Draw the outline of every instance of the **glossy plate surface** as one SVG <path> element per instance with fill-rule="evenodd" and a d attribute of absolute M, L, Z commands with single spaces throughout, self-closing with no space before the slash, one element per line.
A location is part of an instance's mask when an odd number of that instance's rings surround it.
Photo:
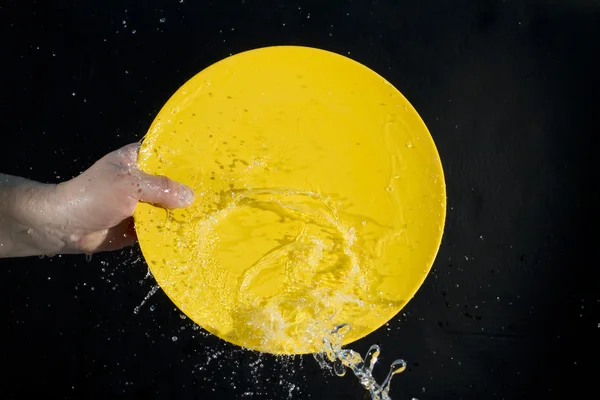
<path fill-rule="evenodd" d="M 396 315 L 413 296 L 428 274 L 440 245 L 446 213 L 445 185 L 441 162 L 434 143 L 422 119 L 403 95 L 382 77 L 357 62 L 330 52 L 307 47 L 283 46 L 258 49 L 238 54 L 208 67 L 183 85 L 160 111 L 143 142 L 138 166 L 148 173 L 164 175 L 189 185 L 196 191 L 196 201 L 190 209 L 171 211 L 141 203 L 134 214 L 142 252 L 159 285 L 184 314 L 208 331 L 225 340 L 250 349 L 277 354 L 301 354 L 322 351 L 322 335 L 339 323 L 348 323 L 353 328 L 345 338 L 345 345 L 374 331 Z"/>

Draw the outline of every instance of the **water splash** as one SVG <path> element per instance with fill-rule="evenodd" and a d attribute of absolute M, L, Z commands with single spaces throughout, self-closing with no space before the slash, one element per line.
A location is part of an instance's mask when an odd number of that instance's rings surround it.
<path fill-rule="evenodd" d="M 216 326 L 221 326 L 222 339 L 256 350 L 277 353 L 311 353 L 320 351 L 322 332 L 313 335 L 312 322 L 324 308 L 333 307 L 340 313 L 335 320 L 347 321 L 362 313 L 386 315 L 397 303 L 380 294 L 379 281 L 370 277 L 378 269 L 374 261 L 383 256 L 383 251 L 400 240 L 402 231 L 393 226 L 378 222 L 368 216 L 349 212 L 341 196 L 324 194 L 318 190 L 299 190 L 255 187 L 207 193 L 202 198 L 205 204 L 187 213 L 169 215 L 163 226 L 180 238 L 193 237 L 191 244 L 177 238 L 172 248 L 187 247 L 186 253 L 172 255 L 177 261 L 165 261 L 170 275 L 163 278 L 163 288 L 169 297 L 182 299 L 179 303 L 184 305 L 194 299 L 193 304 L 212 304 L 215 298 L 221 299 L 215 312 L 206 307 L 196 313 Z M 267 279 L 282 290 L 263 290 Z M 203 290 L 188 290 L 187 282 L 193 282 Z M 329 333 L 335 324 L 328 324 L 325 333 Z M 234 257 L 235 254 L 252 254 L 247 257 Z M 361 329 L 354 335 L 366 334 Z"/>
<path fill-rule="evenodd" d="M 148 294 L 147 294 L 139 305 L 135 307 L 133 312 L 137 315 L 139 313 L 140 309 L 148 300 L 151 297 L 160 289 L 159 285 L 156 285 L 152 287 Z"/>
<path fill-rule="evenodd" d="M 370 393 L 372 400 L 391 400 L 389 393 L 392 379 L 394 375 L 401 373 L 405 370 L 407 365 L 405 361 L 401 359 L 394 360 L 391 365 L 388 374 L 382 383 L 378 384 L 372 373 L 380 352 L 380 348 L 377 344 L 371 346 L 363 359 L 360 354 L 352 350 L 342 348 L 342 341 L 344 336 L 350 331 L 351 327 L 347 324 L 340 324 L 335 327 L 327 337 L 323 338 L 323 342 L 325 349 L 324 355 L 333 365 L 333 370 L 336 375 L 344 376 L 349 368 L 359 380 L 360 384 Z M 323 352 L 314 356 L 318 362 L 322 367 L 324 363 Z"/>

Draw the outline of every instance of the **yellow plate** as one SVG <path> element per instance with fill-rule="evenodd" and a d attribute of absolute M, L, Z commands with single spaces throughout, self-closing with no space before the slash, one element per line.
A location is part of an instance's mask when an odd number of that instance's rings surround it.
<path fill-rule="evenodd" d="M 165 175 L 191 186 L 198 196 L 191 209 L 170 211 L 147 204 L 139 204 L 134 215 L 142 252 L 159 285 L 182 312 L 205 329 L 226 341 L 254 350 L 277 354 L 302 354 L 322 351 L 322 336 L 336 324 L 347 323 L 353 328 L 343 341 L 346 345 L 378 329 L 398 313 L 420 287 L 431 267 L 439 247 L 445 219 L 445 186 L 442 167 L 434 142 L 419 115 L 402 94 L 381 76 L 355 61 L 330 52 L 307 47 L 281 46 L 252 50 L 229 57 L 200 72 L 180 88 L 160 111 L 143 142 L 138 166 L 148 173 Z"/>

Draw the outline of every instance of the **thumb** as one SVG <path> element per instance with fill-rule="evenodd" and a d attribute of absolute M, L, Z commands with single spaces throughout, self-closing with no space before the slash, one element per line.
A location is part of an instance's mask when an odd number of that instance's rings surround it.
<path fill-rule="evenodd" d="M 174 208 L 182 208 L 190 206 L 194 200 L 194 193 L 192 189 L 182 183 L 176 182 L 164 176 L 151 175 L 138 170 L 136 174 L 139 179 L 138 185 L 136 185 L 136 192 L 134 197 L 139 201 L 159 205 L 169 209 Z"/>

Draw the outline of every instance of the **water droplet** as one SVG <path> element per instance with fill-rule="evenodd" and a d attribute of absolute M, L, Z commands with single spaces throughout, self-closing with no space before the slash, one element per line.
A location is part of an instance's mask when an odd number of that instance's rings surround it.
<path fill-rule="evenodd" d="M 147 302 L 149 298 L 155 294 L 159 289 L 159 285 L 154 285 L 149 292 L 144 298 L 140 304 L 141 305 L 136 306 L 134 310 L 134 314 L 138 313 L 140 308 Z M 150 306 L 150 311 L 154 311 L 154 305 Z"/>
<path fill-rule="evenodd" d="M 392 192 L 393 191 L 393 187 L 388 186 L 389 187 L 387 187 L 384 189 L 388 192 Z"/>
<path fill-rule="evenodd" d="M 350 325 L 345 323 L 344 323 L 336 326 L 332 332 L 333 335 L 344 337 L 351 329 Z"/>
<path fill-rule="evenodd" d="M 380 349 L 378 345 L 372 345 L 368 351 L 365 357 L 365 363 L 368 365 L 369 371 L 373 371 L 374 366 L 376 363 L 378 359 L 378 357 L 380 353 Z"/>
<path fill-rule="evenodd" d="M 180 314 L 180 318 L 184 320 L 188 318 L 187 317 L 185 314 Z"/>
<path fill-rule="evenodd" d="M 159 21 L 160 23 L 164 23 L 166 20 L 166 18 L 160 18 Z"/>
<path fill-rule="evenodd" d="M 178 338 L 177 336 L 173 336 L 172 339 L 173 342 L 175 342 L 179 339 Z"/>
<path fill-rule="evenodd" d="M 86 262 L 91 262 L 92 260 L 92 254 L 86 254 L 85 257 Z"/>
<path fill-rule="evenodd" d="M 406 147 L 409 148 L 413 148 L 414 146 L 412 142 L 411 141 L 407 141 L 406 143 Z"/>
<path fill-rule="evenodd" d="M 337 359 L 334 363 L 333 370 L 334 368 L 334 372 L 337 376 L 341 377 L 345 376 L 346 372 L 346 369 L 342 362 L 338 360 Z"/>

